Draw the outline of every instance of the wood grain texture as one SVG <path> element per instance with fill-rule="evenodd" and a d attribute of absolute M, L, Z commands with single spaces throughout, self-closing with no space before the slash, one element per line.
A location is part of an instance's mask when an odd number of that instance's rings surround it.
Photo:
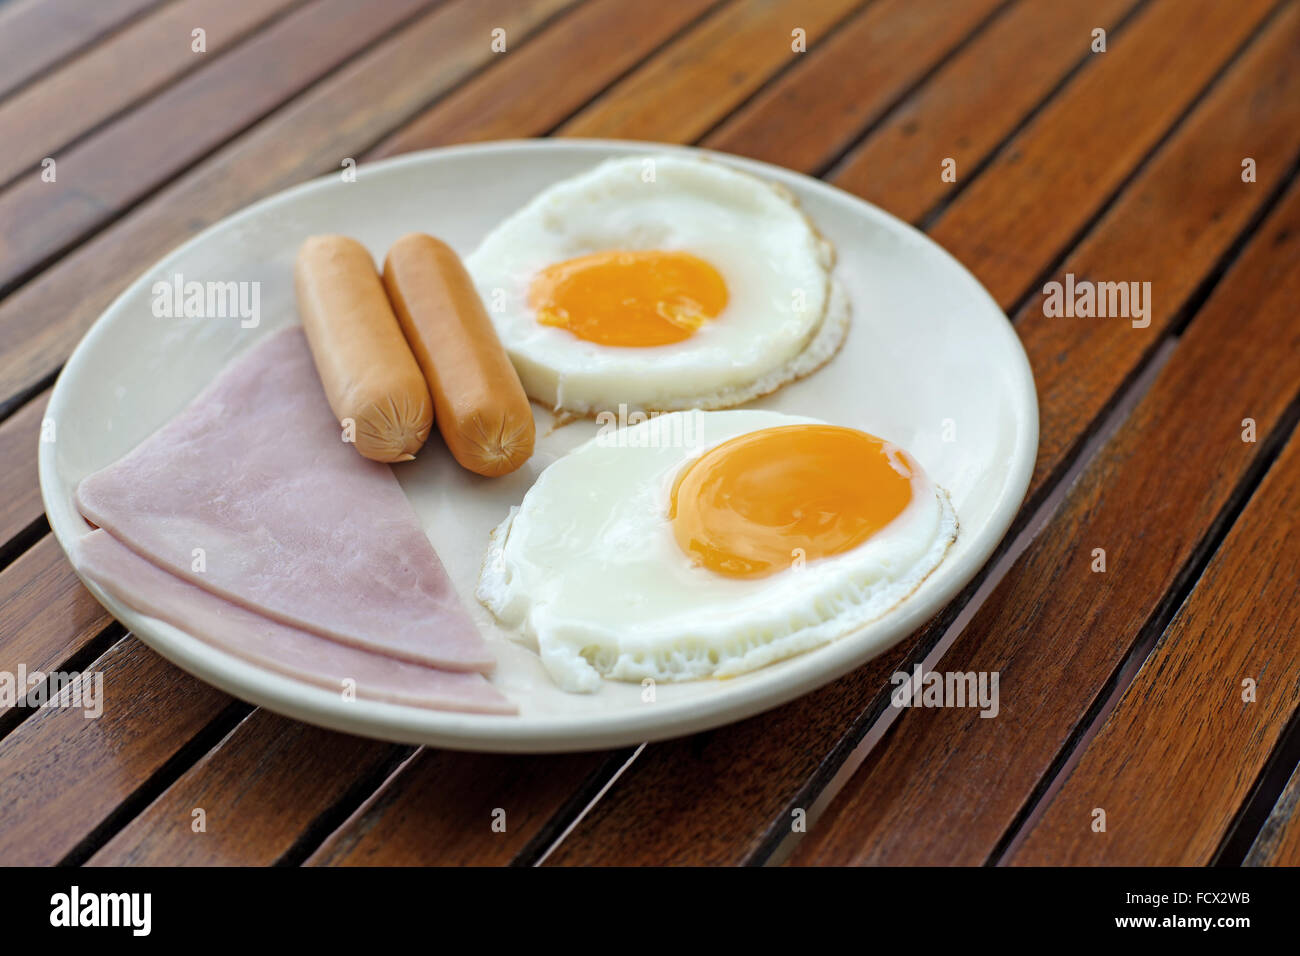
<path fill-rule="evenodd" d="M 814 796 L 803 789 L 819 770 L 845 759 L 838 746 L 854 735 L 855 720 L 868 711 L 899 662 L 888 654 L 796 701 L 752 718 L 689 737 L 649 744 L 544 862 L 549 866 L 639 866 L 662 865 L 721 866 L 748 863 L 772 835 L 790 832 L 795 810 L 806 810 Z"/>
<path fill-rule="evenodd" d="M 57 158 L 57 181 L 50 184 L 37 177 L 24 177 L 0 194 L 0 289 L 111 219 L 242 130 L 337 67 L 379 37 L 430 4 L 433 0 L 393 0 L 377 5 L 359 5 L 349 0 L 313 0 L 202 69 L 190 74 L 128 114 L 63 151 Z"/>
<path fill-rule="evenodd" d="M 301 0 L 181 0 L 153 12 L 96 45 L 60 69 L 40 79 L 0 105 L 0 141 L 7 145 L 0 157 L 0 184 L 37 165 L 45 157 L 57 157 L 58 149 L 115 114 L 232 47 L 275 14 Z M 192 51 L 191 30 L 202 27 L 206 32 L 206 54 Z"/>
<path fill-rule="evenodd" d="M 8 398 L 47 378 L 62 363 L 86 328 L 135 276 L 183 240 L 256 199 L 338 167 L 343 158 L 356 156 L 494 56 L 484 38 L 497 25 L 518 39 L 571 0 L 453 0 L 433 10 L 343 68 L 210 157 L 0 303 L 0 333 L 7 345 L 0 353 L 0 415 Z"/>
<path fill-rule="evenodd" d="M 128 636 L 88 667 L 87 674 L 102 674 L 102 716 L 90 719 L 82 708 L 47 706 L 26 720 L 0 742 L 0 865 L 51 865 L 67 856 L 228 704 L 230 698 L 173 667 L 137 641 Z"/>
<path fill-rule="evenodd" d="M 0 97 L 6 94 L 112 30 L 116 26 L 162 2 L 154 0 L 19 0 L 0 10 Z"/>
<path fill-rule="evenodd" d="M 1075 768 L 1006 860 L 1013 865 L 1209 865 L 1300 702 L 1300 602 L 1295 601 L 1300 561 L 1294 530 L 1300 526 L 1300 437 L 1293 436 L 1237 520 L 1203 576 L 1100 730 L 1086 745 Z M 1094 833 L 1094 811 L 1099 808 L 1105 812 L 1105 829 Z"/>
<path fill-rule="evenodd" d="M 1053 279 L 1063 282 L 1066 272 L 1081 280 L 1150 282 L 1153 296 L 1149 327 L 1140 329 L 1120 321 L 1071 322 L 1045 316 L 1042 289 L 1016 315 L 1017 330 L 1030 357 L 1039 396 L 1040 443 L 1029 495 L 1035 498 L 1058 477 L 1115 394 L 1153 350 L 1227 250 L 1252 223 L 1300 155 L 1300 124 L 1296 123 L 1294 105 L 1300 98 L 1300 5 L 1292 4 L 1243 56 L 1062 264 Z M 1256 160 L 1257 182 L 1242 182 L 1242 158 Z"/>
<path fill-rule="evenodd" d="M 759 93 L 705 138 L 702 145 L 813 173 L 820 172 L 903 92 L 918 81 L 1000 6 L 1005 0 L 934 0 L 921 4 L 906 0 L 877 0 L 801 54 L 788 72 Z"/>
<path fill-rule="evenodd" d="M 845 156 L 826 177 L 835 184 L 915 224 L 959 185 L 967 183 L 994 150 L 1081 60 L 1089 56 L 1090 30 L 1100 28 L 1110 31 L 1135 6 L 1134 0 L 1058 0 L 1052 3 L 1018 2 L 1001 15 L 885 118 L 877 132 Z M 958 182 L 945 182 L 941 175 L 943 161 L 953 158 Z"/>
<path fill-rule="evenodd" d="M 1018 327 L 1035 372 L 1040 398 L 1040 453 L 1034 486 L 1041 492 L 1048 475 L 1061 467 L 1101 415 L 1115 390 L 1135 372 L 1203 277 L 1249 224 L 1300 150 L 1300 129 L 1290 120 L 1300 87 L 1300 65 L 1292 54 L 1297 38 L 1298 11 L 1290 10 L 1248 53 L 1139 176 L 1067 264 L 1081 276 L 1153 281 L 1152 326 L 1140 331 L 1124 321 L 1047 319 L 1038 300 L 1018 317 Z M 891 673 L 909 669 L 937 640 L 941 629 L 931 625 L 880 659 L 810 695 L 767 714 L 690 739 L 649 746 L 547 862 L 643 863 L 655 860 L 699 864 L 744 862 L 789 828 L 792 810 L 810 808 L 818 783 L 824 783 L 874 719 L 888 707 Z M 1241 183 L 1240 156 L 1263 150 L 1258 183 Z M 1015 171 L 1002 172 L 1001 191 L 1016 189 Z"/>
<path fill-rule="evenodd" d="M 28 672 L 46 672 L 63 664 L 112 623 L 112 617 L 85 588 L 72 570 L 54 537 L 47 534 L 0 574 L 0 673 L 16 674 L 21 667 Z M 7 711 L 9 706 L 0 705 L 0 713 Z"/>
<path fill-rule="evenodd" d="M 399 746 L 328 731 L 258 709 L 243 720 L 223 741 L 186 772 L 87 862 L 97 866 L 140 865 L 228 866 L 271 865 L 280 860 L 316 822 L 362 780 L 378 772 L 404 750 Z"/>
<path fill-rule="evenodd" d="M 603 780 L 618 757 L 595 753 L 548 756 L 509 756 L 421 750 L 311 856 L 307 864 L 336 866 L 508 865 L 536 840 L 551 819 L 582 798 L 582 780 Z"/>
<path fill-rule="evenodd" d="M 792 30 L 805 29 L 810 50 L 862 0 L 821 0 L 814 4 L 792 0 L 734 0 L 616 85 L 559 129 L 560 135 L 636 139 L 681 143 L 697 140 L 780 69 L 793 63 L 801 55 L 792 51 Z"/>
<path fill-rule="evenodd" d="M 1260 445 L 1242 441 L 1242 418 L 1253 417 L 1262 436 L 1277 426 L 1300 381 L 1300 327 L 1292 320 L 1300 276 L 1293 266 L 1300 243 L 1300 185 L 1293 185 L 1190 327 L 1152 387 L 1123 426 L 1088 465 L 1057 512 L 1003 579 L 938 666 L 941 671 L 1000 673 L 1000 713 L 989 720 L 966 708 L 914 709 L 902 715 L 799 845 L 793 860 L 805 864 L 917 863 L 980 864 L 989 859 L 1111 675 L 1189 564 L 1258 456 Z M 1095 548 L 1106 550 L 1106 572 L 1092 572 Z"/>
<path fill-rule="evenodd" d="M 37 454 L 45 408 L 48 402 L 49 392 L 44 392 L 24 405 L 9 418 L 0 423 L 0 546 L 8 541 L 39 518 L 43 510 L 38 481 Z"/>
<path fill-rule="evenodd" d="M 1245 866 L 1300 866 L 1300 765 L 1291 776 L 1260 831 L 1244 862 Z"/>
<path fill-rule="evenodd" d="M 629 4 L 621 0 L 587 0 L 489 69 L 463 85 L 371 150 L 366 158 L 380 158 L 404 152 L 456 143 L 541 135 L 570 115 L 604 88 L 717 2 L 713 0 L 668 0 L 651 4 Z"/>
<path fill-rule="evenodd" d="M 959 195 L 930 231 L 931 236 L 965 264 L 1005 309 L 1015 305 L 1044 268 L 1088 222 L 1099 203 L 1111 195 L 1268 14 L 1274 0 L 1247 0 L 1229 5 L 1210 0 L 1152 0 L 1042 112 L 991 161 L 988 170 Z M 1015 190 L 1005 190 L 1007 180 L 1016 182 Z"/>

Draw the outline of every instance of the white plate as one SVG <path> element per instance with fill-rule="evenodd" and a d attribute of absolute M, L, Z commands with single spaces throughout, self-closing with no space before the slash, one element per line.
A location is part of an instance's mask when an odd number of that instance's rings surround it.
<path fill-rule="evenodd" d="M 643 702 L 641 686 L 609 682 L 594 695 L 569 695 L 557 690 L 532 652 L 512 642 L 473 597 L 488 533 L 547 464 L 594 433 L 595 424 L 580 421 L 550 433 L 550 415 L 537 409 L 540 441 L 530 463 L 507 479 L 485 480 L 462 471 L 436 443 L 415 462 L 395 469 L 460 594 L 500 659 L 494 680 L 520 707 L 519 717 L 455 714 L 355 700 L 274 674 L 214 649 L 174 627 L 135 612 L 87 581 L 94 595 L 139 638 L 175 664 L 238 697 L 312 723 L 377 738 L 463 749 L 516 752 L 605 748 L 691 733 L 746 717 L 806 693 L 881 653 L 927 621 L 968 582 L 1004 535 L 1026 491 L 1037 449 L 1037 407 L 1030 367 L 1009 321 L 979 283 L 942 249 L 902 221 L 819 181 L 750 160 L 708 154 L 788 187 L 838 251 L 837 273 L 852 296 L 853 322 L 845 347 L 823 370 L 753 405 L 860 428 L 900 443 L 950 492 L 961 523 L 959 541 L 923 586 L 887 617 L 826 647 L 736 679 L 659 685 L 654 703 Z M 339 232 L 357 237 L 381 260 L 391 241 L 416 229 L 441 236 L 465 255 L 492 226 L 544 187 L 611 156 L 678 149 L 650 143 L 540 140 L 457 146 L 362 166 L 351 184 L 334 175 L 268 198 L 210 228 L 148 270 L 107 309 L 77 347 L 56 383 L 47 413 L 58 440 L 40 445 L 40 483 L 52 529 L 63 548 L 90 529 L 72 506 L 72 491 L 82 477 L 116 460 L 181 409 L 235 355 L 272 329 L 296 322 L 290 269 L 298 244 L 309 233 Z M 238 319 L 163 319 L 152 316 L 152 284 L 180 272 L 187 281 L 260 281 L 262 322 L 256 329 L 241 329 Z"/>

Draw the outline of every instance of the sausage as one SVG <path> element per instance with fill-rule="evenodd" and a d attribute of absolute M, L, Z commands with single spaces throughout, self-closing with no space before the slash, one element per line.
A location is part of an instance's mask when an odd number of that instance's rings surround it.
<path fill-rule="evenodd" d="M 322 235 L 308 238 L 299 250 L 295 266 L 295 285 L 300 314 L 310 348 L 331 408 L 345 428 L 351 419 L 357 451 L 367 458 L 382 462 L 410 461 L 426 440 L 433 424 L 433 407 L 427 384 L 399 326 L 369 252 L 358 241 L 339 235 Z"/>
<path fill-rule="evenodd" d="M 434 404 L 437 424 L 451 453 L 465 469 L 492 478 L 514 471 L 531 456 L 536 434 L 531 408 L 516 371 L 506 353 L 468 273 L 455 252 L 443 242 L 428 235 L 413 233 L 400 238 L 388 252 L 383 271 L 384 283 L 402 329 L 428 383 Z"/>

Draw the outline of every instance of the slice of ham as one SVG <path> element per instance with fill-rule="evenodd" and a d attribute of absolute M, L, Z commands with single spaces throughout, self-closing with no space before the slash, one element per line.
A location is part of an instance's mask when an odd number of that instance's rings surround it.
<path fill-rule="evenodd" d="M 403 662 L 348 646 L 272 620 L 201 589 L 143 559 L 102 530 L 95 530 L 74 544 L 70 558 L 79 571 L 135 610 L 174 625 L 208 644 L 270 670 L 341 694 L 351 688 L 357 698 L 435 709 L 498 714 L 514 714 L 517 709 L 480 674 L 448 671 Z"/>
<path fill-rule="evenodd" d="M 389 466 L 364 459 L 343 441 L 320 384 L 300 326 L 275 333 L 230 364 L 215 381 L 181 413 L 119 461 L 85 478 L 75 491 L 82 515 L 145 559 L 211 593 L 291 626 L 397 659 L 459 671 L 489 671 L 495 661 L 469 617 Z"/>

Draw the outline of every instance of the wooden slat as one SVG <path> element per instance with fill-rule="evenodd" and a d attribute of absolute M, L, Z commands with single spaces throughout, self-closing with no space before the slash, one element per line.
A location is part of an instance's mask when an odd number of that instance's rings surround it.
<path fill-rule="evenodd" d="M 271 865 L 281 860 L 322 815 L 347 796 L 358 781 L 380 772 L 404 751 L 398 746 L 332 732 L 259 710 L 246 717 L 223 741 L 178 779 L 87 862 L 99 866 L 137 865 L 198 866 Z"/>
<path fill-rule="evenodd" d="M 299 0 L 181 0 L 145 17 L 96 46 L 61 69 L 39 80 L 0 104 L 0 141 L 7 145 L 0 157 L 0 184 L 37 164 L 45 157 L 54 156 L 56 150 L 119 111 L 230 48 L 268 19 Z M 193 53 L 191 31 L 198 26 L 206 31 L 207 54 Z"/>
<path fill-rule="evenodd" d="M 1076 279 L 1150 281 L 1154 299 L 1150 327 L 1141 330 L 1120 322 L 1071 322 L 1045 316 L 1041 289 L 1016 316 L 1017 329 L 1031 361 L 1039 398 L 1040 444 L 1029 495 L 1036 498 L 1063 471 L 1079 443 L 1103 413 L 1112 398 L 1175 321 L 1219 259 L 1254 218 L 1289 173 L 1300 151 L 1300 125 L 1294 122 L 1294 104 L 1300 96 L 1300 4 L 1291 4 L 1216 88 L 1062 265 L 1054 279 L 1073 273 Z M 1249 156 L 1257 162 L 1257 182 L 1241 182 L 1242 160 Z"/>
<path fill-rule="evenodd" d="M 827 760 L 827 754 L 886 681 L 896 664 L 889 658 L 876 661 L 788 705 L 744 721 L 690 737 L 649 745 L 546 860 L 546 865 L 681 865 L 704 866 L 736 865 L 749 861 L 772 830 L 788 833 L 793 820 L 791 804 L 800 804 L 796 794 Z"/>
<path fill-rule="evenodd" d="M 604 779 L 612 758 L 600 753 L 553 756 L 505 756 L 422 750 L 308 859 L 309 865 L 371 866 L 376 865 L 506 865 L 538 841 L 545 827 L 561 810 L 583 800 L 583 788 L 573 785 L 587 778 Z"/>
<path fill-rule="evenodd" d="M 161 190 L 129 214 L 0 303 L 0 332 L 7 345 L 0 353 L 0 415 L 9 396 L 25 392 L 57 370 L 90 323 L 129 282 L 156 259 L 195 232 L 260 197 L 338 167 L 341 158 L 359 154 L 495 55 L 481 38 L 500 26 L 518 40 L 570 0 L 453 0 L 432 11 L 324 81 L 204 161 L 199 167 Z"/>
<path fill-rule="evenodd" d="M 433 0 L 392 0 L 380 5 L 359 5 L 349 0 L 313 0 L 202 69 L 190 74 L 128 114 L 57 155 L 57 181 L 51 184 L 38 177 L 24 177 L 0 195 L 0 289 L 85 235 L 104 224 L 159 185 L 208 154 L 221 143 L 337 67 L 393 27 L 430 4 Z"/>
<path fill-rule="evenodd" d="M 0 741 L 0 865 L 51 865 L 72 852 L 231 702 L 229 697 L 176 669 L 132 638 L 125 638 L 92 664 L 86 674 L 102 673 L 102 715 L 92 720 L 80 708 L 44 707 Z"/>
<path fill-rule="evenodd" d="M 50 395 L 46 392 L 33 399 L 0 425 L 0 464 L 4 468 L 0 475 L 0 546 L 8 541 L 38 518 L 43 511 L 38 482 L 37 453 L 44 413 Z"/>
<path fill-rule="evenodd" d="M 836 165 L 827 179 L 914 224 L 961 184 L 971 181 L 986 158 L 1080 61 L 1089 56 L 1090 31 L 1099 27 L 1113 33 L 1116 25 L 1134 6 L 1133 0 L 1057 0 L 1051 3 L 1019 2 L 1001 16 L 883 121 L 878 131 Z M 946 157 L 956 161 L 957 183 L 945 182 L 939 173 Z"/>
<path fill-rule="evenodd" d="M 29 672 L 44 672 L 63 664 L 112 623 L 112 618 L 76 577 L 53 536 L 48 534 L 0 574 L 0 605 L 5 611 L 0 617 L 0 673 L 16 674 L 22 666 Z M 0 704 L 0 714 L 9 709 Z"/>
<path fill-rule="evenodd" d="M 1269 12 L 1274 0 L 1246 0 L 1228 5 L 1213 0 L 1153 0 L 1055 100 L 993 159 L 988 170 L 958 196 L 930 235 L 972 270 L 1004 308 L 1010 308 L 1042 271 L 1045 261 L 1063 252 L 1070 239 L 1088 224 L 1094 206 L 1085 198 L 1111 194 Z M 1017 187 L 1009 192 L 1003 185 L 1010 177 Z"/>
<path fill-rule="evenodd" d="M 1300 866 L 1300 765 L 1293 773 L 1251 848 L 1244 862 L 1248 866 Z"/>
<path fill-rule="evenodd" d="M 812 172 L 820 172 L 901 94 L 941 61 L 1006 0 L 931 0 L 920 5 L 910 0 L 878 0 L 808 50 L 815 55 L 800 56 L 787 75 L 758 94 L 705 139 L 702 145 Z"/>
<path fill-rule="evenodd" d="M 20 0 L 0 11 L 0 96 L 4 95 L 103 35 L 119 24 L 161 2 L 156 0 Z"/>
<path fill-rule="evenodd" d="M 1300 150 L 1300 130 L 1292 121 L 1292 105 L 1300 94 L 1300 67 L 1291 52 L 1297 40 L 1297 14 L 1290 9 L 1144 170 L 1065 267 L 1081 275 L 1149 280 L 1155 290 L 1150 328 L 1138 331 L 1122 321 L 1048 319 L 1027 306 L 1017 324 L 1033 367 L 1040 391 L 1040 456 L 1034 485 L 1039 488 L 1104 413 L 1109 396 L 1136 370 L 1204 276 L 1256 214 Z M 649 746 L 551 858 L 555 862 L 637 863 L 658 860 L 692 863 L 737 863 L 766 850 L 789 826 L 791 810 L 807 806 L 888 702 L 890 675 L 924 657 L 941 630 L 932 625 L 886 656 L 804 698 L 772 712 L 696 738 Z M 1255 150 L 1264 150 L 1258 183 L 1246 185 L 1232 172 Z M 1002 189 L 1015 190 L 1015 175 L 1003 172 Z"/>
<path fill-rule="evenodd" d="M 712 0 L 666 0 L 652 4 L 629 4 L 621 0 L 589 0 L 480 75 L 472 79 L 368 153 L 366 158 L 380 158 L 410 151 L 454 143 L 539 135 L 549 130 L 716 2 Z M 566 64 L 581 64 L 581 68 L 562 67 Z"/>
<path fill-rule="evenodd" d="M 814 5 L 796 0 L 736 0 L 707 19 L 610 90 L 559 129 L 562 135 L 688 142 L 700 137 L 783 67 L 802 55 L 792 51 L 792 30 L 805 29 L 809 51 L 862 0 L 822 0 Z"/>
<path fill-rule="evenodd" d="M 1007 860 L 1014 865 L 1209 865 L 1300 702 L 1300 603 L 1295 600 L 1300 574 L 1300 549 L 1293 538 L 1300 523 L 1300 435 L 1291 437 L 1188 599 L 1101 729 L 1083 750 L 1077 765 Z M 1105 829 L 1094 830 L 1096 809 L 1105 812 Z"/>
<path fill-rule="evenodd" d="M 967 708 L 908 710 L 872 752 L 795 851 L 800 863 L 892 863 L 980 864 L 988 861 L 1135 641 L 1195 559 L 1204 540 L 1259 457 L 1260 444 L 1242 441 L 1242 418 L 1252 417 L 1262 437 L 1276 428 L 1300 381 L 1300 328 L 1293 320 L 1300 273 L 1293 267 L 1300 244 L 1300 184 L 1295 184 L 1209 300 L 1136 410 L 1082 473 L 1057 512 L 979 610 L 939 666 L 942 671 L 1000 673 L 1000 713 L 990 720 Z M 1092 572 L 1095 548 L 1106 550 L 1106 572 Z"/>

